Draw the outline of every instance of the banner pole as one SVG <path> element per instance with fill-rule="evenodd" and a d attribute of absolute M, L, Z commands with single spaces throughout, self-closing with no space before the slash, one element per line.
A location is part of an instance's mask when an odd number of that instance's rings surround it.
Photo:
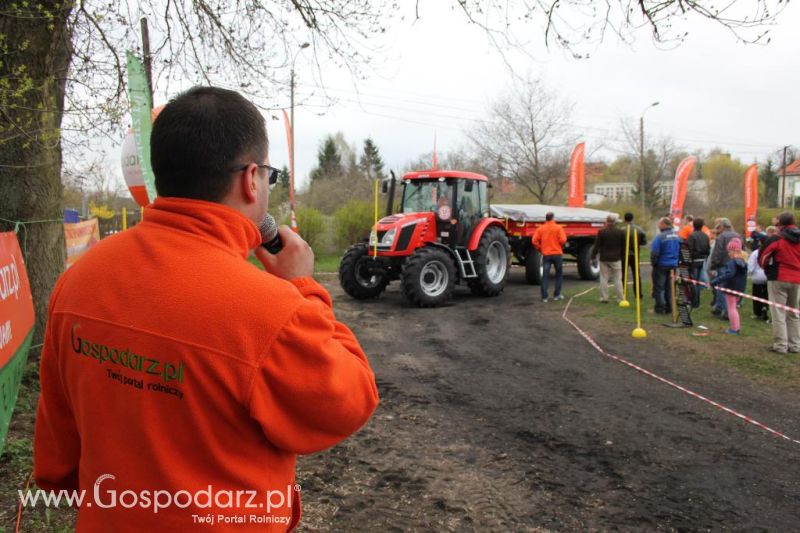
<path fill-rule="evenodd" d="M 618 305 L 621 307 L 626 308 L 630 306 L 630 304 L 627 299 L 627 288 L 628 274 L 629 262 L 630 240 L 630 236 L 631 224 L 627 224 L 626 237 L 625 256 L 624 263 L 623 286 L 623 293 L 622 298 Z"/>
<path fill-rule="evenodd" d="M 377 177 L 374 181 L 374 217 L 375 239 L 373 257 L 377 257 L 378 233 L 377 225 L 378 223 L 378 181 Z"/>
<path fill-rule="evenodd" d="M 639 246 L 638 235 L 634 245 L 635 263 L 634 278 L 634 283 L 636 291 L 636 304 L 637 326 L 632 333 L 632 337 L 637 338 L 646 338 L 647 335 L 645 330 L 641 326 L 641 291 L 639 256 Z"/>

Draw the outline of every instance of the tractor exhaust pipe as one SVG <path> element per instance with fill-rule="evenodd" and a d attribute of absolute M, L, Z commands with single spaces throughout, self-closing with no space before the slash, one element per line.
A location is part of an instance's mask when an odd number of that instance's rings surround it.
<path fill-rule="evenodd" d="M 388 197 L 387 201 L 386 216 L 389 216 L 393 214 L 393 208 L 395 191 L 396 179 L 395 172 L 390 170 L 391 179 L 389 185 Z"/>

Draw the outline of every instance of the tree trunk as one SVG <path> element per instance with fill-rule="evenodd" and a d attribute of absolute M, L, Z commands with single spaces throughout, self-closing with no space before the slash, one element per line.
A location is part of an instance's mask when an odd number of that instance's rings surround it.
<path fill-rule="evenodd" d="M 64 109 L 66 79 L 71 58 L 70 30 L 67 22 L 74 3 L 42 1 L 27 7 L 5 7 L 0 19 L 0 218 L 22 222 L 18 235 L 30 281 L 36 312 L 36 331 L 33 344 L 39 344 L 43 336 L 48 300 L 53 286 L 64 267 L 65 257 L 62 204 L 60 128 Z M 15 224 L 0 220 L 0 231 L 14 230 Z"/>

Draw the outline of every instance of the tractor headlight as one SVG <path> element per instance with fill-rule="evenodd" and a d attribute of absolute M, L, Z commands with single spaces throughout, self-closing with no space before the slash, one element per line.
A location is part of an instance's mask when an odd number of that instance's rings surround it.
<path fill-rule="evenodd" d="M 396 233 L 396 228 L 392 228 L 386 232 L 381 240 L 380 244 L 383 246 L 391 246 L 394 240 Z"/>
<path fill-rule="evenodd" d="M 396 228 L 392 228 L 385 233 L 377 245 L 382 246 L 391 246 L 394 240 L 396 233 Z M 370 234 L 369 239 L 369 246 L 375 246 L 377 238 L 375 230 L 373 229 Z"/>

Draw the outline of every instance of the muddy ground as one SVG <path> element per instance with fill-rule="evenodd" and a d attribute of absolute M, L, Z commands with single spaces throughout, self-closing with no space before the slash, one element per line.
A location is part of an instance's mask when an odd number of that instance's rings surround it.
<path fill-rule="evenodd" d="M 800 445 L 778 439 L 717 409 L 598 354 L 561 317 L 565 302 L 540 303 L 537 288 L 524 285 L 521 271 L 515 270 L 505 293 L 499 298 L 479 299 L 460 288 L 451 306 L 430 311 L 408 307 L 395 285 L 377 301 L 359 302 L 344 296 L 334 277 L 327 284 L 335 298 L 337 316 L 353 328 L 368 354 L 376 374 L 382 402 L 369 424 L 351 439 L 327 452 L 299 459 L 299 478 L 304 492 L 304 531 L 654 531 L 715 530 L 788 531 L 800 529 Z M 769 388 L 725 370 L 673 352 L 663 343 L 632 341 L 628 335 L 615 334 L 578 308 L 573 316 L 611 351 L 800 439 L 799 395 L 795 390 Z M 581 283 L 571 269 L 567 282 L 572 290 Z"/>

